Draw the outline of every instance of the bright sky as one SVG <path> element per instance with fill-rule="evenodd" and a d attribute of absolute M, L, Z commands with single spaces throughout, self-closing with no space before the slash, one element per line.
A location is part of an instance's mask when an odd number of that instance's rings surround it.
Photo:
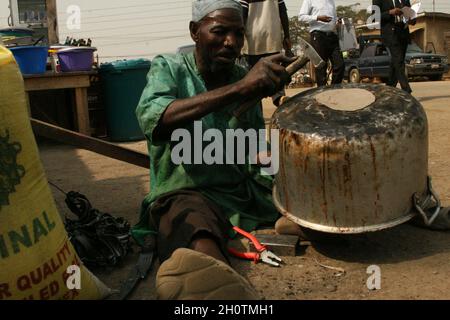
<path fill-rule="evenodd" d="M 174 52 L 177 47 L 191 43 L 188 31 L 188 26 L 191 16 L 191 0 L 95 0 L 57 0 L 60 37 L 60 41 L 64 41 L 68 35 L 78 38 L 93 38 L 93 45 L 99 49 L 99 55 L 102 61 L 127 58 L 144 57 L 151 58 L 159 53 Z M 66 22 L 69 16 L 66 12 L 69 5 L 78 5 L 81 10 L 81 30 L 68 30 Z M 7 17 L 9 13 L 9 0 L 0 0 L 0 27 L 7 27 Z M 287 5 L 290 17 L 298 14 L 302 0 L 285 0 Z M 435 0 L 436 6 L 436 11 L 450 13 L 450 0 Z M 364 9 L 370 4 L 372 0 L 336 0 L 336 5 L 347 5 L 359 2 Z M 426 11 L 432 11 L 433 5 L 433 0 L 422 0 L 422 8 Z"/>

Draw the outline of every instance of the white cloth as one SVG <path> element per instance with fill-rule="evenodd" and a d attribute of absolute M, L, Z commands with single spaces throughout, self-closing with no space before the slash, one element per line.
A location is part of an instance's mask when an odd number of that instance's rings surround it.
<path fill-rule="evenodd" d="M 242 7 L 237 0 L 194 0 L 192 3 L 192 21 L 198 22 L 210 13 L 222 9 L 227 9 L 229 8 L 237 10 L 242 14 Z"/>
<path fill-rule="evenodd" d="M 277 53 L 283 51 L 283 33 L 280 15 L 279 5 L 283 3 L 283 1 L 277 0 L 265 0 L 261 1 L 245 1 L 248 5 L 248 16 L 246 28 L 246 40 L 242 52 L 246 55 L 262 55 L 272 53 Z"/>
<path fill-rule="evenodd" d="M 353 23 L 350 19 L 343 19 L 343 23 L 339 25 L 338 30 L 338 34 L 340 42 L 340 47 L 342 51 L 345 51 L 358 48 L 358 42 L 355 29 Z"/>
<path fill-rule="evenodd" d="M 315 31 L 323 31 L 325 32 L 336 31 L 337 16 L 335 0 L 304 0 L 299 14 L 299 21 L 309 23 L 310 28 L 310 32 Z M 317 16 L 323 15 L 331 17 L 332 21 L 328 23 L 317 21 Z"/>
<path fill-rule="evenodd" d="M 411 6 L 411 8 L 407 7 L 403 7 L 402 9 L 405 19 L 406 17 L 409 21 L 410 20 L 416 19 L 421 7 L 421 3 L 420 2 Z"/>

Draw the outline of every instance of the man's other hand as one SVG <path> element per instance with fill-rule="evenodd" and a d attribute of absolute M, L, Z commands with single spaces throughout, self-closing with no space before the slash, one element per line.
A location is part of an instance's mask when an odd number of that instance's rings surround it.
<path fill-rule="evenodd" d="M 327 15 L 322 15 L 317 17 L 317 21 L 319 21 L 323 22 L 328 23 L 332 21 L 332 17 L 326 16 Z"/>
<path fill-rule="evenodd" d="M 403 15 L 403 11 L 402 10 L 398 8 L 393 8 L 395 9 L 391 9 L 389 12 L 389 14 L 395 16 L 399 16 Z"/>
<path fill-rule="evenodd" d="M 289 58 L 283 54 L 276 54 L 262 59 L 252 68 L 245 78 L 240 81 L 245 95 L 250 95 L 266 97 L 272 96 L 286 85 L 290 80 L 290 76 L 284 68 L 295 61 L 296 57 Z"/>

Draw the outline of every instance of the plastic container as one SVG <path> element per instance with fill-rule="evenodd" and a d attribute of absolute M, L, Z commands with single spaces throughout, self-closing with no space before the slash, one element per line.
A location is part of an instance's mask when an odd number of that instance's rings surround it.
<path fill-rule="evenodd" d="M 75 48 L 70 48 L 59 50 L 57 53 L 62 73 L 63 72 L 90 71 L 92 70 L 92 66 L 94 61 L 94 52 L 98 49 L 90 47 L 73 47 Z"/>
<path fill-rule="evenodd" d="M 48 56 L 48 47 L 36 46 L 23 46 L 19 47 L 14 47 L 10 49 L 13 53 L 23 75 L 24 74 L 41 74 L 46 72 L 46 68 Z"/>
<path fill-rule="evenodd" d="M 52 68 L 53 72 L 57 73 L 61 72 L 61 69 L 58 56 L 58 51 L 65 49 L 72 48 L 71 46 L 59 45 L 53 45 L 49 47 L 49 55 Z"/>
<path fill-rule="evenodd" d="M 26 37 L 31 36 L 34 34 L 34 30 L 27 28 L 9 27 L 11 28 L 4 28 L 0 29 L 0 36 L 15 37 Z"/>
<path fill-rule="evenodd" d="M 137 106 L 143 91 L 147 83 L 146 77 L 151 67 L 151 62 L 146 59 L 138 59 L 136 60 L 117 61 L 110 63 L 102 64 L 100 68 L 100 73 L 103 89 L 104 98 L 107 117 L 107 123 L 108 135 L 112 141 L 119 142 L 124 142 L 144 140 L 145 138 L 139 125 L 135 112 Z"/>

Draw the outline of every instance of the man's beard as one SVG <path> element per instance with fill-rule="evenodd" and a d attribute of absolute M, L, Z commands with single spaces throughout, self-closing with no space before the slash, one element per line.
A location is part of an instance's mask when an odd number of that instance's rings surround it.
<path fill-rule="evenodd" d="M 212 73 L 216 73 L 220 72 L 227 73 L 231 72 L 235 64 L 236 63 L 225 64 L 218 62 L 214 62 L 214 60 L 213 59 L 209 65 L 211 74 Z"/>

